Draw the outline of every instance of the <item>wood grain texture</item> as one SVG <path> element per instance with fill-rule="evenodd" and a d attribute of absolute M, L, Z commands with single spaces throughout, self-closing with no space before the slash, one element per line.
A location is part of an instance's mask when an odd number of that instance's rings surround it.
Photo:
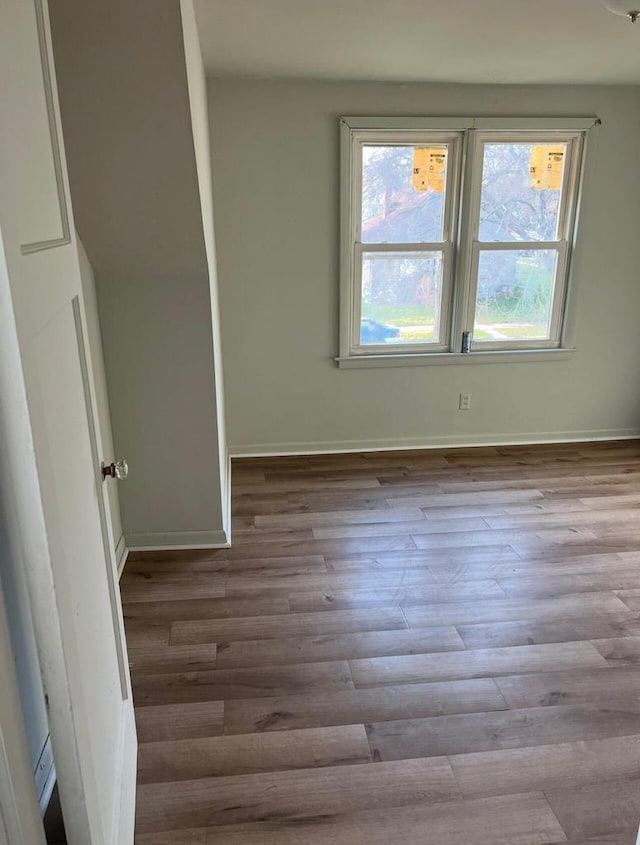
<path fill-rule="evenodd" d="M 140 831 L 141 825 L 137 825 L 137 832 L 135 838 L 136 845 L 206 845 L 207 833 L 206 829 L 194 829 L 172 830 L 168 832 L 162 832 L 144 833 Z"/>
<path fill-rule="evenodd" d="M 456 583 L 476 579 L 502 579 L 548 575 L 583 575 L 593 573 L 609 574 L 613 571 L 623 574 L 633 574 L 637 562 L 625 561 L 620 554 L 591 554 L 589 555 L 574 555 L 566 559 L 523 560 L 518 557 L 505 560 L 488 555 L 476 560 L 468 560 L 461 556 L 448 560 L 428 561 L 428 568 L 438 583 Z"/>
<path fill-rule="evenodd" d="M 480 649 L 493 647 L 527 645 L 612 638 L 640 636 L 640 614 L 619 613 L 596 615 L 590 617 L 566 620 L 555 620 L 539 622 L 534 620 L 498 623 L 483 623 L 457 626 L 457 630 L 467 649 Z M 599 645 L 595 644 L 601 654 Z"/>
<path fill-rule="evenodd" d="M 634 666 L 610 667 L 605 674 L 600 670 L 590 670 L 555 672 L 545 672 L 506 677 L 497 677 L 495 681 L 510 708 L 533 707 L 543 707 L 556 704 L 593 703 L 609 703 L 616 707 L 626 705 L 627 701 L 640 700 L 640 674 Z"/>
<path fill-rule="evenodd" d="M 302 591 L 288 593 L 289 606 L 293 612 L 314 612 L 328 608 L 347 609 L 402 607 L 408 608 L 414 605 L 437 602 L 444 604 L 458 600 L 483 600 L 505 596 L 497 581 L 488 581 L 474 581 L 461 585 L 432 585 L 424 586 L 409 583 L 407 587 L 400 583 L 395 587 L 381 588 L 365 589 L 327 589 L 310 592 Z"/>
<path fill-rule="evenodd" d="M 153 601 L 135 602 L 131 604 L 126 602 L 126 588 L 122 588 L 125 601 L 124 614 L 127 630 L 138 630 L 145 631 L 153 625 L 161 625 L 161 620 L 169 623 L 190 620 L 221 619 L 233 619 L 247 617 L 261 617 L 289 613 L 289 602 L 285 598 L 272 597 L 266 598 L 258 597 L 246 599 L 232 599 L 227 598 L 210 600 L 200 599 L 151 602 Z M 165 626 L 168 633 L 169 626 Z"/>
<path fill-rule="evenodd" d="M 629 843 L 634 843 L 638 828 L 638 820 L 640 816 L 640 780 L 626 779 L 597 784 L 585 785 L 571 789 L 551 789 L 546 793 L 548 800 L 569 840 L 622 833 L 626 835 Z"/>
<path fill-rule="evenodd" d="M 307 555 L 306 556 L 266 557 L 255 559 L 239 559 L 231 561 L 223 558 L 213 559 L 175 561 L 168 559 L 157 560 L 151 559 L 136 559 L 127 564 L 127 570 L 131 570 L 135 574 L 177 572 L 181 575 L 192 573 L 214 572 L 220 574 L 232 573 L 237 574 L 246 572 L 251 573 L 265 574 L 283 572 L 300 572 L 309 573 L 326 571 L 327 567 L 323 555 Z"/>
<path fill-rule="evenodd" d="M 591 643 L 577 642 L 573 643 L 560 643 L 436 654 L 409 655 L 351 660 L 350 665 L 354 682 L 357 687 L 370 686 L 379 686 L 390 683 L 410 683 L 443 680 L 511 675 L 517 672 L 524 674 L 556 670 L 568 670 L 582 668 L 598 668 L 606 666 L 606 661 Z"/>
<path fill-rule="evenodd" d="M 161 674 L 137 674 L 132 678 L 135 701 L 145 705 L 247 698 L 290 693 L 302 690 L 310 692 L 314 689 L 349 689 L 354 685 L 347 661 L 337 661 L 313 664 L 295 664 L 269 667 Z"/>
<path fill-rule="evenodd" d="M 393 760 L 464 753 L 465 750 L 476 752 L 526 746 L 553 744 L 562 740 L 575 741 L 580 738 L 595 739 L 612 736 L 632 736 L 640 731 L 640 703 L 628 702 L 625 707 L 610 708 L 604 702 L 600 705 L 563 705 L 498 712 L 465 714 L 367 724 L 367 729 L 375 760 Z"/>
<path fill-rule="evenodd" d="M 136 705 L 135 711 L 138 739 L 139 743 L 157 741 L 216 736 L 223 733 L 224 702 L 219 700 L 151 706 Z"/>
<path fill-rule="evenodd" d="M 507 750 L 453 755 L 449 759 L 464 796 L 476 796 L 501 794 L 553 789 L 569 789 L 585 784 L 611 780 L 634 779 L 640 777 L 640 736 L 624 736 L 597 740 L 550 744 Z"/>
<path fill-rule="evenodd" d="M 488 567 L 499 563 L 510 564 L 523 564 L 522 560 L 510 546 L 503 544 L 477 547 L 458 546 L 441 549 L 436 551 L 410 550 L 401 552 L 387 551 L 367 553 L 352 553 L 347 557 L 326 555 L 327 566 L 330 570 L 343 571 L 383 571 L 387 569 L 399 570 L 428 568 L 438 581 L 439 570 L 432 565 L 452 565 L 456 569 L 468 566 L 474 571 L 482 572 L 481 565 L 487 563 Z M 491 574 L 477 575 L 481 579 L 495 577 Z M 475 564 L 481 566 L 476 571 Z"/>
<path fill-rule="evenodd" d="M 494 680 L 489 678 L 445 683 L 412 684 L 343 691 L 320 691 L 313 695 L 299 695 L 236 701 L 226 711 L 224 733 L 243 733 L 255 731 L 289 730 L 294 728 L 357 723 L 452 713 L 504 710 L 507 706 Z"/>
<path fill-rule="evenodd" d="M 175 644 L 214 642 L 231 640 L 262 639 L 271 639 L 292 636 L 326 635 L 350 632 L 399 629 L 408 627 L 402 609 L 393 609 L 383 608 L 374 613 L 367 611 L 339 611 L 323 613 L 295 614 L 253 617 L 211 621 L 205 620 L 177 622 L 172 626 L 171 641 Z"/>
<path fill-rule="evenodd" d="M 210 828 L 207 838 L 207 845 L 320 845 L 330 843 L 351 843 L 355 845 L 387 845 L 391 842 L 401 842 L 407 845 L 424 845 L 426 831 L 430 842 L 452 845 L 468 845 L 472 842 L 480 842 L 484 845 L 539 845 L 566 842 L 566 837 L 542 792 L 522 795 L 441 803 L 420 802 L 412 805 L 317 817 L 297 819 L 292 823 L 261 822 Z"/>
<path fill-rule="evenodd" d="M 455 800 L 461 797 L 458 784 L 447 758 L 434 758 L 427 760 L 409 760 L 376 765 L 356 765 L 287 771 L 272 771 L 268 774 L 203 779 L 197 782 L 155 784 L 151 787 L 141 784 L 138 793 L 138 827 L 146 829 L 160 829 L 186 827 L 195 823 L 210 826 L 273 820 L 277 823 L 295 823 L 297 819 L 333 815 L 383 806 L 397 806 Z M 157 812 L 159 801 L 163 810 Z"/>
<path fill-rule="evenodd" d="M 608 592 L 600 592 L 554 597 L 543 599 L 509 598 L 476 602 L 455 602 L 436 604 L 428 604 L 404 609 L 405 618 L 411 627 L 426 627 L 432 625 L 462 624 L 476 622 L 499 622 L 526 619 L 531 619 L 540 621 L 573 618 L 583 619 L 589 615 L 622 612 L 628 609 L 625 604 L 618 596 Z"/>
<path fill-rule="evenodd" d="M 223 642 L 218 645 L 217 668 L 228 668 L 308 662 L 346 660 L 368 656 L 406 655 L 434 652 L 456 651 L 465 648 L 464 643 L 453 626 L 431 629 L 407 629 L 320 635 L 311 637 Z"/>
<path fill-rule="evenodd" d="M 233 775 L 369 762 L 371 754 L 365 730 L 362 725 L 353 725 L 271 733 L 191 739 L 164 742 L 152 742 L 141 745 L 138 764 L 138 783 L 170 782 L 208 778 L 223 775 Z"/>
<path fill-rule="evenodd" d="M 640 663 L 640 636 L 624 636 L 626 637 L 612 638 L 593 641 L 593 645 L 609 664 L 613 666 L 632 665 Z"/>
<path fill-rule="evenodd" d="M 129 662 L 132 669 L 137 675 L 191 671 L 202 671 L 215 669 L 217 665 L 217 647 L 215 643 L 207 643 L 196 645 L 169 645 L 165 647 L 155 644 L 138 646 L 130 645 L 128 649 Z"/>
<path fill-rule="evenodd" d="M 128 603 L 153 601 L 167 599 L 185 599 L 198 598 L 202 599 L 215 598 L 222 598 L 225 594 L 224 582 L 217 577 L 206 579 L 172 580 L 156 580 L 148 578 L 125 584 Z"/>
<path fill-rule="evenodd" d="M 619 442 L 234 460 L 232 495 L 234 542 L 231 549 L 132 553 L 122 583 L 140 750 L 136 845 L 387 845 L 391 842 L 443 845 L 633 845 L 640 816 L 640 512 L 640 444 Z"/>

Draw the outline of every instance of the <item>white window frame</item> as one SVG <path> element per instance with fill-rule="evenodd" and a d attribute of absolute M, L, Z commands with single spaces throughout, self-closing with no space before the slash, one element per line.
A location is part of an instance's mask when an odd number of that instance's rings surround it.
<path fill-rule="evenodd" d="M 340 348 L 337 362 L 340 367 L 414 365 L 424 363 L 479 363 L 494 360 L 549 360 L 567 356 L 571 350 L 566 334 L 571 258 L 576 236 L 578 211 L 581 197 L 587 131 L 600 122 L 597 118 L 402 118 L 342 117 L 341 122 L 341 267 Z M 416 244 L 363 244 L 361 240 L 362 150 L 364 145 L 437 145 L 445 142 L 452 145 L 448 162 L 443 227 L 443 242 Z M 480 242 L 478 238 L 483 148 L 485 142 L 530 142 L 536 140 L 540 143 L 567 143 L 568 152 L 556 240 L 528 242 Z M 442 251 L 444 255 L 440 341 L 421 344 L 360 344 L 362 253 L 399 251 Z M 542 340 L 479 341 L 472 344 L 470 353 L 461 353 L 463 332 L 472 332 L 474 327 L 477 272 L 480 253 L 487 250 L 524 250 L 552 249 L 558 253 L 558 260 L 549 338 Z"/>
<path fill-rule="evenodd" d="M 350 355 L 384 354 L 389 352 L 389 346 L 384 344 L 373 344 L 361 345 L 359 341 L 361 308 L 363 254 L 375 253 L 440 252 L 443 257 L 443 272 L 439 339 L 418 345 L 420 349 L 435 352 L 443 352 L 450 348 L 451 313 L 454 273 L 454 264 L 457 240 L 460 175 L 463 136 L 460 132 L 424 131 L 401 131 L 395 132 L 392 142 L 384 131 L 364 131 L 357 134 L 351 147 L 353 182 L 353 193 L 351 199 L 349 227 L 352 239 L 351 266 L 351 330 Z M 396 146 L 441 146 L 447 145 L 449 150 L 448 159 L 449 163 L 443 210 L 443 240 L 434 242 L 392 243 L 363 243 L 361 238 L 362 216 L 362 152 L 364 146 L 387 145 Z M 416 348 L 416 344 L 394 344 L 392 349 L 395 354 L 410 353 Z"/>

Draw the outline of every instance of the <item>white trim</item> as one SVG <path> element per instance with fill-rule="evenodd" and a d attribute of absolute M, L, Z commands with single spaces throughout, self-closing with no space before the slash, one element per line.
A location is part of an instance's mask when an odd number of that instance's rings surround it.
<path fill-rule="evenodd" d="M 126 543 L 129 551 L 147 551 L 165 549 L 169 550 L 215 548 L 228 548 L 230 544 L 227 533 L 223 530 L 203 531 L 165 532 L 130 534 L 126 534 Z"/>
<path fill-rule="evenodd" d="M 35 785 L 33 769 L 29 754 L 23 713 L 18 691 L 14 659 L 11 649 L 3 595 L 0 587 L 0 844 L 4 840 L 10 845 L 25 843 L 32 845 L 45 845 L 45 838 Z"/>
<path fill-rule="evenodd" d="M 440 117 L 423 117 L 342 116 L 340 120 L 351 128 L 359 130 L 387 130 L 391 131 L 442 130 L 463 131 L 473 129 L 503 131 L 542 130 L 561 131 L 585 131 L 601 123 L 600 119 L 595 116 L 556 118 L 534 117 L 476 117 L 462 116 Z"/>
<path fill-rule="evenodd" d="M 232 458 L 255 457 L 278 457 L 387 451 L 420 450 L 473 447 L 516 446 L 622 440 L 640 440 L 640 428 L 626 428 L 624 429 L 604 429 L 572 431 L 514 433 L 510 434 L 444 435 L 430 437 L 401 438 L 352 441 L 312 442 L 258 444 L 247 446 L 240 445 L 231 447 Z"/>
<path fill-rule="evenodd" d="M 377 362 L 386 357 L 394 359 L 390 366 L 416 365 L 418 357 L 452 355 L 460 348 L 464 331 L 472 334 L 476 318 L 476 293 L 479 261 L 482 251 L 550 250 L 556 253 L 553 295 L 549 316 L 548 336 L 543 339 L 481 340 L 477 348 L 483 351 L 525 351 L 560 347 L 568 342 L 568 291 L 577 227 L 577 208 L 581 196 L 586 132 L 601 121 L 595 117 L 556 118 L 384 117 L 347 117 L 340 118 L 341 153 L 340 208 L 341 226 L 340 249 L 340 322 L 338 366 L 348 368 L 350 360 L 367 359 L 367 363 L 354 366 L 379 366 Z M 364 145 L 416 145 L 425 143 L 447 144 L 450 149 L 443 223 L 443 240 L 441 244 L 425 243 L 363 243 L 361 233 L 362 207 L 362 150 Z M 567 144 L 567 153 L 555 241 L 526 242 L 480 242 L 478 236 L 484 144 L 494 142 L 528 142 L 536 140 Z M 422 252 L 442 252 L 443 271 L 438 338 L 429 343 L 401 344 L 360 344 L 363 258 L 368 253 Z"/>
<path fill-rule="evenodd" d="M 470 174 L 471 180 L 468 198 L 469 214 L 462 235 L 462 247 L 465 252 L 465 271 L 458 279 L 465 289 L 465 311 L 462 315 L 462 331 L 474 332 L 477 313 L 477 292 L 480 256 L 483 252 L 498 251 L 556 251 L 551 307 L 549 312 L 548 335 L 542 342 L 528 339 L 514 339 L 498 341 L 476 340 L 479 349 L 530 349 L 542 346 L 560 346 L 566 317 L 567 288 L 572 256 L 571 248 L 577 238 L 576 215 L 581 185 L 583 151 L 587 131 L 571 132 L 552 129 L 544 131 L 533 130 L 516 132 L 488 131 L 473 133 L 473 160 Z M 500 143 L 528 143 L 537 140 L 542 144 L 552 140 L 566 145 L 567 151 L 554 241 L 492 241 L 480 240 L 480 214 L 485 144 Z"/>
<path fill-rule="evenodd" d="M 122 576 L 129 551 L 125 541 L 125 535 L 121 534 L 117 542 L 115 549 L 116 563 L 118 578 Z"/>
<path fill-rule="evenodd" d="M 126 721 L 123 733 L 123 753 L 121 761 L 121 787 L 119 799 L 117 803 L 118 812 L 114 836 L 117 829 L 117 838 L 115 841 L 119 844 L 126 845 L 133 842 L 134 838 L 136 795 L 137 788 L 136 784 L 137 772 L 137 747 L 136 724 L 133 716 Z"/>
<path fill-rule="evenodd" d="M 227 471 L 226 475 L 227 487 L 225 492 L 226 500 L 226 509 L 223 515 L 223 526 L 226 537 L 226 542 L 227 546 L 231 546 L 232 540 L 232 472 L 231 455 L 228 448 L 226 450 L 226 457 Z"/>
<path fill-rule="evenodd" d="M 530 346 L 525 349 L 491 350 L 474 350 L 470 353 L 451 352 L 429 353 L 362 355 L 335 359 L 339 368 L 346 369 L 400 367 L 411 366 L 487 364 L 536 363 L 550 361 L 570 360 L 576 352 L 576 348 L 544 348 L 534 349 Z"/>
<path fill-rule="evenodd" d="M 561 337 L 561 345 L 571 347 L 575 333 L 576 310 L 573 306 L 577 284 L 576 272 L 577 236 L 580 224 L 580 215 L 591 200 L 587 199 L 587 194 L 594 191 L 586 177 L 587 150 L 592 151 L 588 154 L 594 158 L 594 148 L 598 142 L 599 132 L 595 130 L 585 133 L 581 146 L 579 161 L 574 162 L 578 169 L 576 174 L 577 186 L 577 191 L 574 198 L 574 207 L 572 211 L 572 239 L 570 243 L 571 256 L 575 259 L 570 262 L 565 289 L 565 299 L 563 305 L 564 318 Z M 601 125 L 599 120 L 597 125 Z"/>
<path fill-rule="evenodd" d="M 41 66 L 42 66 L 43 88 L 46 104 L 52 157 L 56 186 L 60 218 L 61 236 L 21 245 L 21 253 L 25 255 L 47 249 L 65 245 L 71 243 L 71 236 L 60 141 L 60 134 L 58 126 L 57 101 L 53 93 L 56 89 L 54 64 L 51 59 L 49 14 L 46 0 L 34 0 L 35 13 Z"/>
<path fill-rule="evenodd" d="M 344 117 L 341 121 L 341 182 L 340 225 L 341 229 L 340 296 L 340 356 L 344 358 L 374 353 L 389 354 L 389 347 L 377 344 L 360 344 L 360 334 L 362 303 L 362 273 L 364 256 L 369 253 L 439 253 L 442 258 L 442 270 L 438 327 L 438 337 L 431 342 L 393 344 L 393 350 L 412 352 L 442 352 L 450 349 L 451 306 L 455 277 L 454 266 L 461 184 L 460 174 L 464 142 L 463 132 L 449 129 L 445 132 L 416 128 L 395 134 L 391 140 L 381 131 L 354 128 Z M 362 198 L 363 146 L 386 145 L 391 142 L 400 146 L 434 145 L 447 147 L 448 155 L 445 192 L 442 216 L 442 240 L 434 242 L 390 243 L 362 242 Z"/>

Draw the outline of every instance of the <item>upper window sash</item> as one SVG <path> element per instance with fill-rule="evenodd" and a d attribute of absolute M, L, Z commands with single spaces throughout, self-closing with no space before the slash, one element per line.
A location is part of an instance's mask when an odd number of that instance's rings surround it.
<path fill-rule="evenodd" d="M 480 208 L 485 144 L 513 143 L 549 145 L 556 144 L 567 144 L 567 160 L 564 166 L 564 173 L 555 239 L 542 240 L 533 242 L 550 243 L 570 240 L 573 234 L 577 196 L 577 185 L 579 180 L 584 130 L 576 132 L 554 131 L 548 129 L 544 131 L 515 132 L 474 132 L 471 155 L 473 160 L 472 171 L 472 181 L 469 198 L 471 230 L 469 234 L 471 239 L 483 243 L 500 243 L 500 240 L 481 239 L 479 235 L 480 221 Z M 517 243 L 517 241 L 504 241 L 508 243 Z"/>
<path fill-rule="evenodd" d="M 370 246 L 377 243 L 396 244 L 427 244 L 440 245 L 453 241 L 455 234 L 455 219 L 459 196 L 458 192 L 461 151 L 463 136 L 458 132 L 394 132 L 392 139 L 385 133 L 353 130 L 350 134 L 352 150 L 351 179 L 354 187 L 352 203 L 353 217 L 351 222 L 350 237 L 355 243 L 365 243 Z M 425 147 L 430 145 L 435 147 L 446 146 L 448 151 L 447 172 L 442 215 L 442 231 L 441 238 L 413 240 L 409 239 L 385 240 L 364 240 L 362 229 L 363 207 L 363 154 L 365 148 L 382 147 Z"/>

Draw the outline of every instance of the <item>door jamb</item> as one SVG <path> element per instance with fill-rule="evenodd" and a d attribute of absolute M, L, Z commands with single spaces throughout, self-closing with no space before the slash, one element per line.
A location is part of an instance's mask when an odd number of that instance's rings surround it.
<path fill-rule="evenodd" d="M 34 845 L 45 845 L 45 834 L 35 786 L 35 781 L 28 750 L 25 727 L 15 671 L 13 653 L 10 646 L 9 632 L 3 597 L 0 588 L 0 845 L 28 842 Z"/>

